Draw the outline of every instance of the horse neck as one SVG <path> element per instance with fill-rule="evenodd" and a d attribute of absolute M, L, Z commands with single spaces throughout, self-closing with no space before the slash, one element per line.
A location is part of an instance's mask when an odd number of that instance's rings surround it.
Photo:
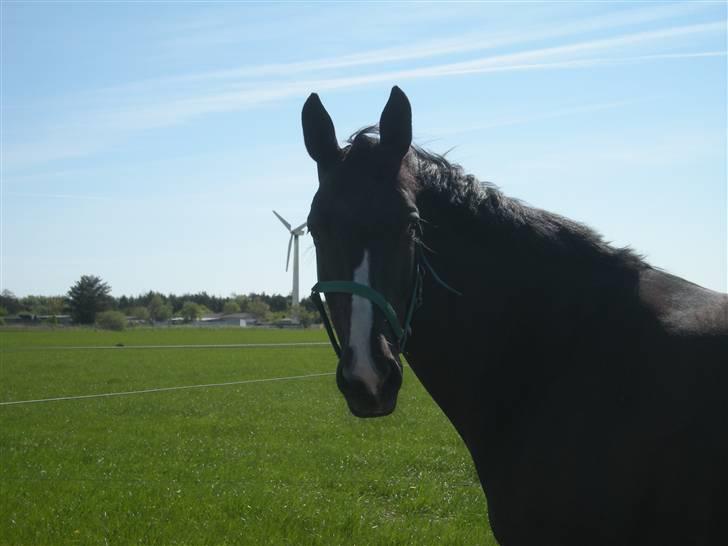
<path fill-rule="evenodd" d="M 593 320 L 595 308 L 605 305 L 632 305 L 636 274 L 588 250 L 588 240 L 572 249 L 545 239 L 515 220 L 482 218 L 482 212 L 423 194 L 417 203 L 426 222 L 423 239 L 432 268 L 444 282 L 461 292 L 462 296 L 455 295 L 426 274 L 422 305 L 415 317 L 408 358 L 414 371 L 472 449 L 486 429 L 490 438 L 509 433 L 501 425 L 510 421 L 512 411 L 525 392 L 531 392 L 569 372 L 588 335 L 601 329 Z"/>

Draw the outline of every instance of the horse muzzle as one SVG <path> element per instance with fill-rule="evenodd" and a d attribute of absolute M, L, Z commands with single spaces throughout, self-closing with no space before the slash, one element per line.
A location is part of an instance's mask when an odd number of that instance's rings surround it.
<path fill-rule="evenodd" d="M 385 416 L 391 414 L 395 409 L 399 390 L 402 384 L 402 367 L 396 359 L 387 357 L 377 358 L 366 374 L 357 369 L 357 364 L 353 361 L 351 349 L 344 351 L 337 367 L 336 379 L 338 388 L 343 395 L 352 414 L 357 417 L 364 418 Z"/>

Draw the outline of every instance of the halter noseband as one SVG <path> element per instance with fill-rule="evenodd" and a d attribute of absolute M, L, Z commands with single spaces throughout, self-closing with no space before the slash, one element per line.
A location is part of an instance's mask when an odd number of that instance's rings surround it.
<path fill-rule="evenodd" d="M 406 342 L 411 331 L 411 322 L 415 311 L 422 303 L 422 289 L 425 270 L 430 272 L 435 280 L 448 290 L 456 294 L 461 295 L 458 291 L 452 288 L 442 281 L 433 270 L 419 244 L 417 243 L 413 288 L 404 322 L 401 326 L 393 307 L 381 293 L 366 285 L 351 281 L 319 281 L 312 288 L 311 298 L 319 311 L 331 343 L 337 357 L 341 358 L 341 348 L 335 335 L 332 325 L 320 296 L 321 293 L 347 293 L 368 299 L 381 310 L 397 338 L 400 353 L 404 352 Z"/>

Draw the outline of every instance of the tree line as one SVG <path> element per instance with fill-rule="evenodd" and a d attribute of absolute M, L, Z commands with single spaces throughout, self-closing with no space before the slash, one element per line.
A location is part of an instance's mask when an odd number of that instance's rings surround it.
<path fill-rule="evenodd" d="M 262 293 L 232 294 L 228 297 L 213 296 L 206 292 L 178 295 L 152 291 L 134 296 L 123 295 L 117 298 L 111 295 L 111 287 L 99 277 L 92 275 L 84 275 L 62 296 L 29 296 L 18 298 L 8 290 L 3 290 L 0 296 L 0 316 L 15 315 L 32 319 L 39 316 L 51 317 L 62 315 L 71 315 L 73 322 L 79 324 L 95 324 L 102 313 L 116 313 L 124 318 L 130 316 L 142 322 L 162 322 L 178 316 L 187 321 L 192 321 L 213 313 L 247 313 L 264 322 L 294 315 L 306 324 L 318 319 L 316 308 L 310 298 L 304 298 L 297 309 L 292 309 L 290 296 Z"/>

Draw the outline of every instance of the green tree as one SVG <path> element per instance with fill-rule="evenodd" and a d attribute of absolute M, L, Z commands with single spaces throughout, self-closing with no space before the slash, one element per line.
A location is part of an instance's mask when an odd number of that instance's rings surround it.
<path fill-rule="evenodd" d="M 166 321 L 171 318 L 173 314 L 173 310 L 171 304 L 164 304 L 158 311 L 156 320 L 161 321 Z"/>
<path fill-rule="evenodd" d="M 83 275 L 71 288 L 68 293 L 68 302 L 74 322 L 82 324 L 94 324 L 97 313 L 105 310 L 110 306 L 111 300 L 110 294 L 111 288 L 98 277 L 90 275 Z"/>
<path fill-rule="evenodd" d="M 34 315 L 57 315 L 62 313 L 65 303 L 63 297 L 53 296 L 40 296 L 30 295 L 21 299 L 20 302 L 23 307 Z"/>
<path fill-rule="evenodd" d="M 316 305 L 310 297 L 305 297 L 300 300 L 299 306 L 315 314 L 318 316 L 319 311 Z"/>
<path fill-rule="evenodd" d="M 201 317 L 203 312 L 203 308 L 198 304 L 194 302 L 190 301 L 186 301 L 183 305 L 180 313 L 186 322 L 190 322 L 195 320 Z"/>
<path fill-rule="evenodd" d="M 164 306 L 164 301 L 161 295 L 155 293 L 149 301 L 149 305 L 147 305 L 147 309 L 149 309 L 149 314 L 152 318 L 152 320 L 164 320 L 159 317 L 160 311 Z"/>
<path fill-rule="evenodd" d="M 34 315 L 43 315 L 48 314 L 43 297 L 31 295 L 29 295 L 22 298 L 20 302 L 24 309 L 26 309 Z"/>
<path fill-rule="evenodd" d="M 223 313 L 227 314 L 240 313 L 240 305 L 236 301 L 232 300 L 227 300 L 223 306 Z"/>
<path fill-rule="evenodd" d="M 248 303 L 247 307 L 247 311 L 255 317 L 261 320 L 267 320 L 270 316 L 271 311 L 269 305 L 263 301 L 259 299 L 251 299 Z"/>
<path fill-rule="evenodd" d="M 14 294 L 14 293 L 7 289 L 4 289 L 0 294 L 0 305 L 7 309 L 8 314 L 12 315 L 22 311 L 23 307 L 18 299 Z"/>
<path fill-rule="evenodd" d="M 281 311 L 285 312 L 289 310 L 291 305 L 291 298 L 277 294 L 275 294 L 268 297 L 268 303 L 272 312 L 277 312 Z"/>
<path fill-rule="evenodd" d="M 63 313 L 65 303 L 63 298 L 55 296 L 47 298 L 47 305 L 48 313 L 52 315 L 58 315 Z"/>
<path fill-rule="evenodd" d="M 166 321 L 171 317 L 173 312 L 171 306 L 163 301 L 161 294 L 154 294 L 149 302 L 148 307 L 149 314 L 154 321 Z"/>
<path fill-rule="evenodd" d="M 132 307 L 127 309 L 127 313 L 131 316 L 143 321 L 148 322 L 151 316 L 149 310 L 145 307 L 141 306 Z"/>
<path fill-rule="evenodd" d="M 318 317 L 318 312 L 312 312 L 302 306 L 294 306 L 291 311 L 292 316 L 297 317 L 303 327 L 307 328 L 317 321 Z"/>
<path fill-rule="evenodd" d="M 126 318 L 124 314 L 118 311 L 109 310 L 110 311 L 99 312 L 96 316 L 96 324 L 99 328 L 119 331 L 124 329 L 126 325 Z"/>
<path fill-rule="evenodd" d="M 238 305 L 241 312 L 248 312 L 248 305 L 250 301 L 249 297 L 245 295 L 233 295 L 234 299 Z"/>

